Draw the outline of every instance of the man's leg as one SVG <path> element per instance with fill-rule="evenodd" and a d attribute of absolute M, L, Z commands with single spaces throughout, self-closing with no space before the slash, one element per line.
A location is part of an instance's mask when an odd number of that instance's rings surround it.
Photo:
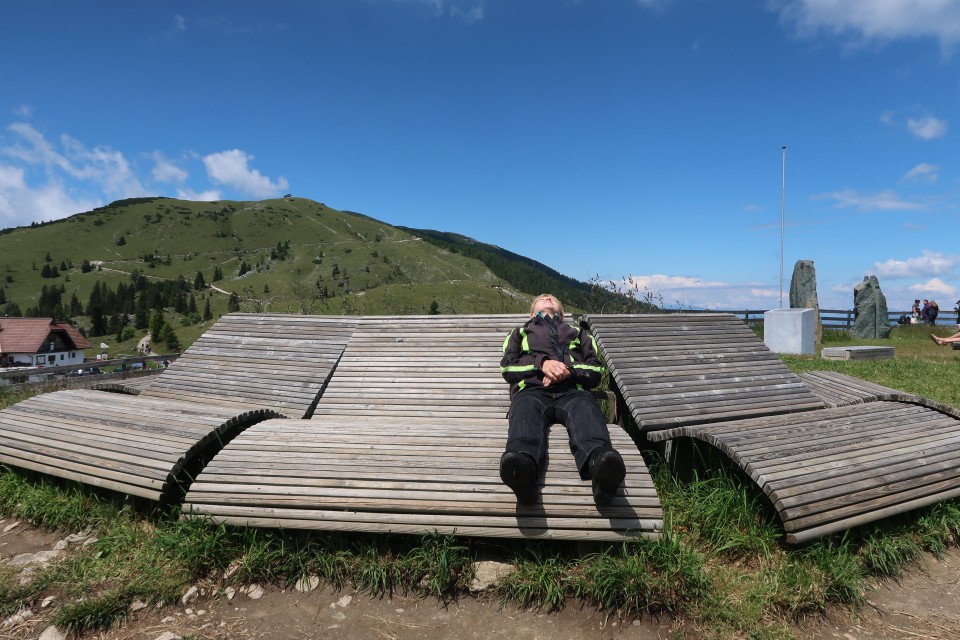
<path fill-rule="evenodd" d="M 557 401 L 556 418 L 566 426 L 570 442 L 570 447 L 582 479 L 591 478 L 594 498 L 599 503 L 604 504 L 612 499 L 625 476 L 625 467 L 622 458 L 612 445 L 604 416 L 592 395 L 585 391 L 575 391 L 566 394 Z"/>
<path fill-rule="evenodd" d="M 540 467 L 545 457 L 546 449 L 546 430 L 549 425 L 547 414 L 552 412 L 551 403 L 538 390 L 528 390 L 517 395 L 513 400 L 508 414 L 509 426 L 506 446 L 500 462 L 500 476 L 503 482 L 513 490 L 521 504 L 534 504 L 537 500 L 537 482 Z"/>

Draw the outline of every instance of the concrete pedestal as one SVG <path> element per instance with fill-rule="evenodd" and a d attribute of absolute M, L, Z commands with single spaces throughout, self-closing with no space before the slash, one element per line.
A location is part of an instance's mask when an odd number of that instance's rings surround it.
<path fill-rule="evenodd" d="M 809 355 L 815 353 L 815 309 L 778 309 L 764 312 L 764 341 L 768 348 L 777 353 Z"/>

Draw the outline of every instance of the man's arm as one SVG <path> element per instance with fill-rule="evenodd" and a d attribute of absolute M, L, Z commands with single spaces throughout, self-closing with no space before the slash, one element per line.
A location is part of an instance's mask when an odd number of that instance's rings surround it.
<path fill-rule="evenodd" d="M 572 371 L 575 382 L 588 389 L 592 389 L 599 385 L 605 369 L 598 354 L 595 339 L 588 331 L 581 329 L 579 345 L 580 361 L 573 364 Z"/>

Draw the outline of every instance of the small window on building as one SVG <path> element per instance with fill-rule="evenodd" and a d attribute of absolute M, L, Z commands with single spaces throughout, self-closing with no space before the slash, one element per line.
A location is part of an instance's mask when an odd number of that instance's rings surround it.
<path fill-rule="evenodd" d="M 49 365 L 50 364 L 53 365 L 56 361 L 56 356 L 54 355 L 50 355 L 47 360 Z"/>
<path fill-rule="evenodd" d="M 61 353 L 59 358 L 61 361 L 64 360 L 65 354 Z"/>
<path fill-rule="evenodd" d="M 36 363 L 37 365 L 41 365 L 44 364 L 44 356 L 40 355 L 41 356 L 36 356 Z"/>
<path fill-rule="evenodd" d="M 75 358 L 75 352 L 73 351 L 70 352 L 70 357 L 71 359 Z"/>

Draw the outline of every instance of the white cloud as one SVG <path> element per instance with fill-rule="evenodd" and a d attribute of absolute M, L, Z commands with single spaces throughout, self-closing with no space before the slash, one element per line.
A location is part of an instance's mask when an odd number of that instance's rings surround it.
<path fill-rule="evenodd" d="M 105 146 L 99 146 L 89 150 L 81 143 L 67 135 L 60 135 L 60 149 L 46 140 L 45 136 L 28 123 L 17 121 L 6 128 L 18 138 L 18 142 L 11 146 L 0 148 L 0 153 L 30 165 L 41 165 L 51 174 L 58 170 L 77 180 L 91 182 L 99 187 L 111 198 L 124 198 L 148 195 L 122 153 Z"/>
<path fill-rule="evenodd" d="M 8 227 L 25 225 L 35 222 L 54 220 L 82 211 L 90 210 L 103 203 L 94 200 L 72 197 L 59 181 L 51 179 L 46 184 L 36 188 L 27 185 L 24 169 L 8 165 L 0 165 L 0 227 Z"/>
<path fill-rule="evenodd" d="M 946 121 L 930 116 L 917 119 L 907 119 L 907 129 L 915 136 L 924 140 L 932 140 L 945 136 L 948 130 L 948 125 Z"/>
<path fill-rule="evenodd" d="M 14 164 L 0 165 L 0 218 L 4 227 L 57 219 L 102 205 L 101 198 L 114 199 L 148 195 L 123 153 L 102 145 L 91 149 L 67 135 L 61 135 L 56 143 L 48 141 L 45 135 L 27 122 L 14 122 L 6 128 L 13 140 L 0 148 L 0 156 L 12 159 Z"/>
<path fill-rule="evenodd" d="M 882 113 L 879 118 L 882 123 L 891 127 L 894 123 L 894 119 L 895 113 L 889 110 Z"/>
<path fill-rule="evenodd" d="M 463 7 L 456 4 L 450 7 L 450 13 L 451 17 L 462 19 L 468 25 L 476 23 L 484 18 L 484 4 L 480 2 L 471 7 Z"/>
<path fill-rule="evenodd" d="M 941 253 L 929 251 L 923 251 L 921 256 L 902 260 L 890 259 L 884 262 L 878 262 L 874 264 L 873 271 L 878 277 L 903 278 L 912 278 L 924 276 L 937 276 L 950 274 L 960 262 L 960 255 L 945 255 Z"/>
<path fill-rule="evenodd" d="M 824 32 L 832 35 L 852 38 L 857 44 L 919 38 L 934 38 L 946 52 L 960 40 L 960 3 L 950 0 L 770 0 L 767 5 L 773 10 L 779 12 L 783 23 L 793 28 L 800 37 L 812 37 Z"/>
<path fill-rule="evenodd" d="M 21 105 L 13 110 L 13 113 L 20 118 L 27 119 L 31 117 L 33 112 L 32 107 L 25 104 Z"/>
<path fill-rule="evenodd" d="M 610 283 L 622 291 L 631 293 L 641 300 L 648 300 L 666 307 L 673 308 L 678 307 L 728 310 L 743 309 L 766 309 L 775 308 L 779 302 L 779 291 L 774 287 L 757 282 L 737 283 L 703 280 L 695 277 L 658 275 L 631 276 L 623 280 Z"/>
<path fill-rule="evenodd" d="M 238 149 L 234 149 L 204 156 L 203 161 L 209 176 L 214 182 L 233 187 L 244 193 L 255 197 L 264 198 L 278 195 L 282 191 L 287 190 L 289 185 L 286 179 L 281 176 L 274 183 L 267 177 L 262 175 L 259 171 L 248 166 L 253 157 Z"/>
<path fill-rule="evenodd" d="M 185 32 L 187 28 L 186 25 L 186 20 L 184 16 L 178 14 L 174 16 L 175 25 L 174 29 L 178 32 Z"/>
<path fill-rule="evenodd" d="M 645 9 L 657 11 L 661 11 L 674 1 L 672 0 L 636 0 L 637 4 L 641 7 Z"/>
<path fill-rule="evenodd" d="M 155 165 L 152 171 L 152 176 L 155 181 L 162 183 L 181 183 L 185 182 L 188 176 L 188 172 L 176 165 L 159 151 L 155 151 L 151 156 L 154 161 Z"/>
<path fill-rule="evenodd" d="M 485 14 L 485 0 L 394 0 L 392 1 L 410 5 L 425 5 L 433 9 L 433 13 L 438 17 L 448 16 L 462 20 L 469 25 L 477 22 L 483 19 Z"/>
<path fill-rule="evenodd" d="M 940 167 L 926 163 L 921 163 L 911 169 L 903 176 L 903 180 L 907 180 L 916 183 L 923 183 L 932 184 L 936 182 L 939 176 Z"/>
<path fill-rule="evenodd" d="M 851 189 L 844 190 L 811 196 L 815 200 L 833 200 L 837 208 L 855 208 L 860 211 L 914 211 L 924 209 L 924 204 L 904 200 L 893 191 L 888 189 L 875 194 L 863 194 Z"/>
<path fill-rule="evenodd" d="M 932 278 L 924 283 L 920 283 L 909 286 L 908 290 L 919 296 L 930 296 L 934 294 L 951 297 L 956 294 L 956 289 L 938 278 Z"/>
<path fill-rule="evenodd" d="M 196 201 L 204 201 L 208 202 L 213 201 L 217 201 L 221 199 L 220 191 L 214 189 L 198 192 L 188 189 L 181 189 L 183 188 L 177 190 L 177 199 Z"/>

